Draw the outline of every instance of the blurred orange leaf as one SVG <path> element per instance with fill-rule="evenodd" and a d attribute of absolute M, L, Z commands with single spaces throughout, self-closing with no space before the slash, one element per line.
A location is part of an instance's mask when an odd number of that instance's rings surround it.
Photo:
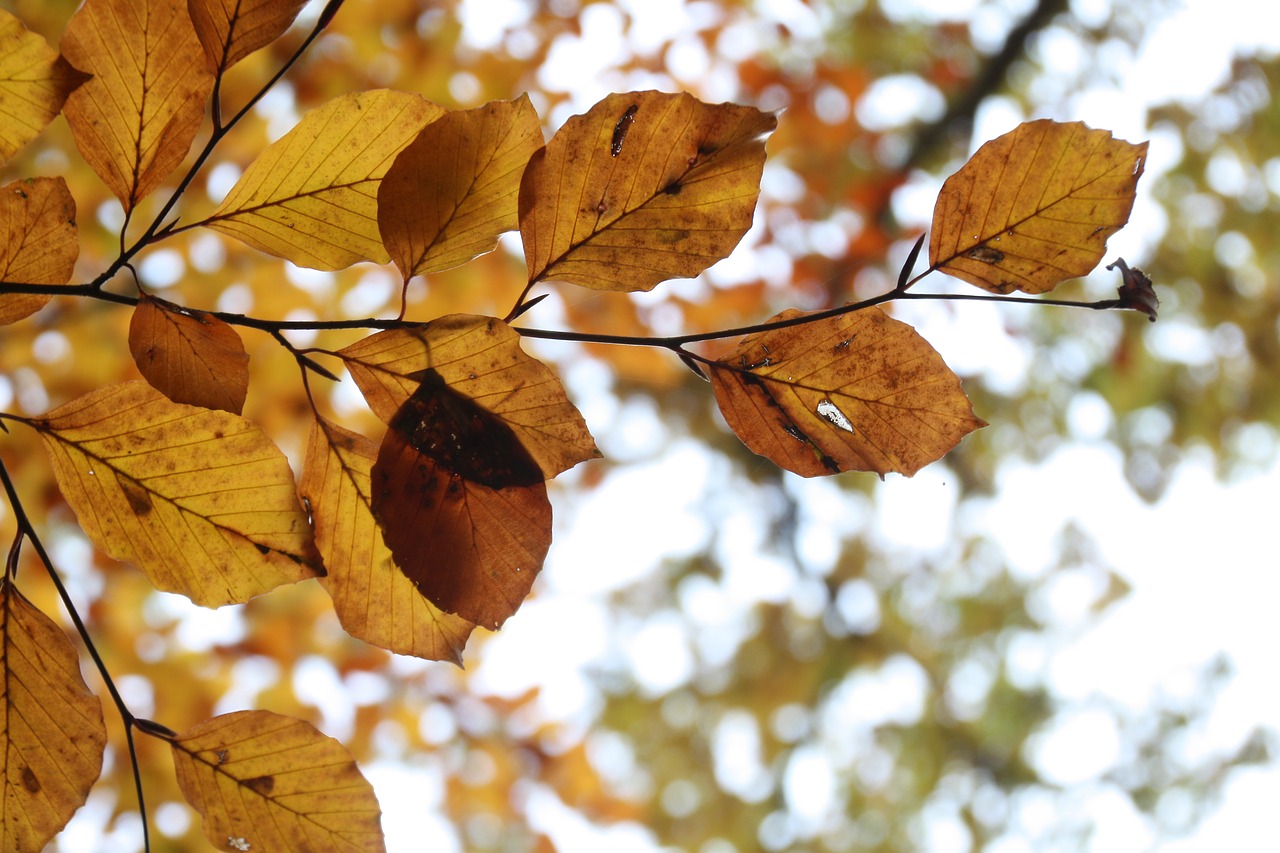
<path fill-rule="evenodd" d="M 129 344 L 135 363 L 149 383 L 175 402 L 240 414 L 247 394 L 249 379 L 248 357 L 238 334 L 231 326 L 206 312 L 182 308 L 162 300 L 143 295 L 135 308 L 130 325 Z"/>
<path fill-rule="evenodd" d="M 68 95 L 87 78 L 74 69 L 39 35 L 28 30 L 23 23 L 8 12 L 0 8 L 0 162 L 6 161 L 38 135 L 60 112 Z"/>
<path fill-rule="evenodd" d="M 307 0 L 188 0 L 189 10 L 194 27 L 212 69 L 216 72 L 224 71 L 251 53 L 272 42 L 287 30 Z"/>
<path fill-rule="evenodd" d="M 0 268 L 1 281 L 39 284 L 66 284 L 71 277 L 79 251 L 75 203 L 63 178 L 26 179 L 0 187 Z M 30 315 L 48 303 L 51 297 L 46 294 L 0 294 L 0 325 L 11 323 Z"/>

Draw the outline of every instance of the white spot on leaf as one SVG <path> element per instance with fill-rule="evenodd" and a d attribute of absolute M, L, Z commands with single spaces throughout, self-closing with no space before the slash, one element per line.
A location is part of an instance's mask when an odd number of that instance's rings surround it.
<path fill-rule="evenodd" d="M 818 414 L 834 426 L 845 431 L 852 433 L 854 432 L 852 424 L 843 412 L 832 402 L 828 399 L 823 398 L 817 405 L 816 410 Z"/>

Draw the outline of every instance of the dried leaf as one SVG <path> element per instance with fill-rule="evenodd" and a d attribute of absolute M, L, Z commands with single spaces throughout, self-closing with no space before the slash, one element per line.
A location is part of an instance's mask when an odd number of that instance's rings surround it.
<path fill-rule="evenodd" d="M 7 724 L 0 728 L 0 749 L 4 762 L 4 819 L 0 823 L 0 849 L 17 853 L 39 851 L 61 830 L 84 801 L 101 772 L 106 736 L 100 700 L 89 691 L 81 675 L 77 653 L 60 627 L 33 606 L 11 583 L 0 578 L 0 640 L 3 644 L 0 666 L 3 688 L 0 692 L 0 714 Z"/>
<path fill-rule="evenodd" d="M 379 224 L 383 243 L 405 278 L 454 267 L 494 248 L 499 234 L 517 228 L 517 199 L 521 175 L 530 157 L 542 144 L 541 124 L 526 95 L 513 102 L 497 101 L 472 110 L 451 112 L 424 128 L 415 140 L 401 152 L 381 182 L 378 197 Z"/>
<path fill-rule="evenodd" d="M 1091 129 L 1079 122 L 1066 124 L 1038 119 L 983 145 L 962 168 L 945 182 L 935 207 L 930 244 L 931 265 L 976 286 L 1001 294 L 1019 290 L 1030 293 L 1048 292 L 1063 280 L 1089 273 L 1105 253 L 1107 239 L 1127 223 L 1145 160 L 1147 143 L 1133 144 L 1113 138 L 1109 131 Z"/>
<path fill-rule="evenodd" d="M 86 77 L 72 67 L 39 35 L 28 30 L 21 21 L 5 10 L 0 9 L 0 162 L 6 161 L 31 141 L 58 115 L 69 93 L 85 81 Z"/>
<path fill-rule="evenodd" d="M 380 809 L 373 790 L 344 746 L 304 721 L 265 711 L 239 711 L 209 719 L 170 741 L 179 785 L 186 800 L 201 816 L 205 835 L 218 850 L 265 851 L 305 850 L 314 853 L 385 850 Z"/>
<path fill-rule="evenodd" d="M 307 0 L 188 0 L 189 12 L 197 35 L 202 45 L 210 67 L 217 73 L 221 73 L 251 53 L 271 43 L 288 29 Z"/>
<path fill-rule="evenodd" d="M 63 179 L 59 177 L 27 179 L 0 187 L 0 268 L 0 281 L 39 284 L 65 284 L 71 277 L 79 251 L 75 203 Z M 48 303 L 50 296 L 45 294 L 0 294 L 0 326 L 25 318 Z"/>
<path fill-rule="evenodd" d="M 416 94 L 385 89 L 343 95 L 306 115 L 293 130 L 266 148 L 252 163 L 205 224 L 265 252 L 287 259 L 298 265 L 323 270 L 337 270 L 363 260 L 384 263 L 389 259 L 378 231 L 377 196 L 380 181 L 400 151 L 429 123 L 445 111 Z"/>
<path fill-rule="evenodd" d="M 149 383 L 175 402 L 240 414 L 247 394 L 249 379 L 248 358 L 240 338 L 234 328 L 206 312 L 182 308 L 159 299 L 143 296 L 137 304 L 130 324 L 129 345 L 136 364 Z"/>
<path fill-rule="evenodd" d="M 138 565 L 158 589 L 183 594 L 199 605 L 213 607 L 242 602 L 282 584 L 313 577 L 319 564 L 305 515 L 296 496 L 292 473 L 284 456 L 258 427 L 230 413 L 173 403 L 142 381 L 103 387 L 29 422 L 39 431 L 50 454 L 60 488 L 91 541 L 111 557 Z"/>
<path fill-rule="evenodd" d="M 975 416 L 959 380 L 930 345 L 909 326 L 872 307 L 806 323 L 749 335 L 713 366 L 711 377 L 717 402 L 731 428 L 751 450 L 806 478 L 852 470 L 911 475 L 944 455 L 968 433 L 986 424 Z M 769 322 L 801 318 L 803 313 L 789 309 Z"/>
<path fill-rule="evenodd" d="M 75 68 L 94 76 L 67 98 L 64 111 L 80 153 L 128 211 L 163 182 L 182 162 L 202 121 L 214 82 L 185 6 L 180 0 L 87 0 L 69 22 L 61 43 L 64 55 Z"/>
<path fill-rule="evenodd" d="M 1159 301 L 1150 278 L 1140 268 L 1130 268 L 1122 257 L 1106 267 L 1107 271 L 1118 268 L 1121 272 L 1122 282 L 1118 287 L 1117 307 L 1126 308 L 1140 311 L 1147 315 L 1150 322 L 1157 321 Z"/>
<path fill-rule="evenodd" d="M 742 105 L 705 105 L 687 94 L 639 93 L 609 95 L 584 115 L 570 118 L 546 147 L 534 155 L 524 173 L 520 190 L 519 215 L 530 281 L 562 280 L 599 290 L 628 291 L 649 290 L 665 279 L 695 276 L 728 254 L 751 225 L 765 156 L 764 137 L 776 127 L 776 117 Z"/>

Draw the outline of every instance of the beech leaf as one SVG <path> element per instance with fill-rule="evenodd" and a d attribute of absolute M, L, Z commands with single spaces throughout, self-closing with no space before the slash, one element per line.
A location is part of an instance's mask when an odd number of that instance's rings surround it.
<path fill-rule="evenodd" d="M 0 823 L 0 849 L 20 853 L 40 851 L 60 831 L 84 802 L 101 772 L 106 735 L 100 699 L 90 692 L 81 675 L 78 655 L 63 630 L 31 604 L 8 580 L 0 579 L 0 675 L 3 679 L 0 694 L 0 716 L 7 722 L 0 730 L 0 750 L 4 764 L 3 819 Z"/>
<path fill-rule="evenodd" d="M 278 851 L 301 850 L 317 853 L 385 850 L 380 809 L 374 792 L 346 748 L 305 721 L 265 711 L 239 711 L 208 719 L 170 741 L 179 787 L 188 803 L 201 815 L 204 834 L 219 851 Z"/>
<path fill-rule="evenodd" d="M 379 183 L 399 152 L 428 124 L 445 111 L 416 94 L 386 90 L 375 90 L 344 95 L 307 114 L 289 133 L 266 148 L 249 167 L 204 224 L 261 250 L 305 267 L 333 271 L 364 260 L 384 263 L 389 260 L 378 230 L 377 201 Z"/>
<path fill-rule="evenodd" d="M 945 182 L 935 206 L 930 243 L 931 266 L 984 289 L 1002 294 L 1017 290 L 1032 293 L 1048 292 L 1066 279 L 1087 274 L 1096 267 L 1105 252 L 1108 238 L 1127 223 L 1145 160 L 1147 143 L 1133 144 L 1113 138 L 1109 131 L 1091 129 L 1079 122 L 1068 123 L 1040 120 L 1025 123 L 982 146 L 960 170 Z"/>
<path fill-rule="evenodd" d="M 217 73 L 221 73 L 251 53 L 271 43 L 288 29 L 307 0 L 188 0 L 189 12 L 197 35 L 202 45 L 210 66 Z"/>
<path fill-rule="evenodd" d="M 62 494 L 76 513 L 87 536 L 110 557 L 138 565 L 158 589 L 185 595 L 198 604 L 210 607 L 242 602 L 277 586 L 314 576 L 319 563 L 306 517 L 296 495 L 292 473 L 285 457 L 258 427 L 234 414 L 173 403 L 140 380 L 102 387 L 31 421 L 47 447 Z"/>
<path fill-rule="evenodd" d="M 712 365 L 711 378 L 717 403 L 730 427 L 750 449 L 789 471 L 808 477 L 854 470 L 911 475 L 944 455 L 968 433 L 986 424 L 974 415 L 959 380 L 928 343 L 909 325 L 893 319 L 875 306 L 827 318 L 747 335 L 735 348 Z M 801 311 L 787 310 L 769 322 L 803 318 Z"/>
<path fill-rule="evenodd" d="M 247 393 L 249 379 L 248 358 L 240 338 L 234 328 L 206 312 L 183 308 L 153 297 L 143 296 L 135 308 L 129 329 L 129 346 L 136 364 L 149 383 L 175 402 L 241 414 Z"/>
<path fill-rule="evenodd" d="M 28 30 L 21 21 L 5 10 L 0 9 L 0 163 L 6 161 L 30 142 L 57 116 L 70 92 L 83 83 L 87 77 L 73 68 L 39 35 Z"/>
<path fill-rule="evenodd" d="M 0 281 L 39 284 L 66 284 L 71 277 L 79 251 L 75 203 L 63 178 L 30 178 L 11 183 L 0 188 Z M 9 324 L 30 315 L 48 303 L 51 297 L 46 294 L 0 294 L 0 325 Z"/>
<path fill-rule="evenodd" d="M 521 182 L 519 216 L 530 281 L 563 280 L 601 291 L 648 291 L 665 279 L 694 276 L 730 253 L 752 223 L 765 156 L 764 137 L 776 127 L 776 117 L 750 107 L 729 104 L 707 105 L 686 94 L 647 92 L 609 95 L 585 114 L 572 117 L 530 161 Z"/>

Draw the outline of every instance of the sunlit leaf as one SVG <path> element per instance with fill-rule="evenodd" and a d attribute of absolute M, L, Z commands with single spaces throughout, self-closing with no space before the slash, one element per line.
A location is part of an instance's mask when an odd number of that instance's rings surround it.
<path fill-rule="evenodd" d="M 776 127 L 775 117 L 750 107 L 729 104 L 707 105 L 686 94 L 650 92 L 609 95 L 585 114 L 570 118 L 545 147 L 533 156 L 524 174 L 520 190 L 519 215 L 530 281 L 562 280 L 599 290 L 630 291 L 649 290 L 665 279 L 694 276 L 730 253 L 751 224 L 765 157 L 764 137 Z"/>
<path fill-rule="evenodd" d="M 66 284 L 72 274 L 79 251 L 75 203 L 63 178 L 32 178 L 14 182 L 0 188 L 0 281 L 39 284 Z M 11 323 L 30 315 L 45 305 L 51 297 L 45 294 L 0 294 L 0 325 Z"/>
<path fill-rule="evenodd" d="M 310 504 L 317 545 L 329 573 L 320 581 L 332 596 L 336 613 L 348 633 L 371 644 L 399 653 L 460 664 L 462 652 L 474 625 L 460 617 L 442 612 L 428 601 L 395 565 L 371 510 L 370 472 L 379 448 L 373 441 L 321 418 L 312 428 L 300 490 Z"/>
<path fill-rule="evenodd" d="M 30 32 L 17 18 L 0 8 L 0 162 L 7 160 L 37 136 L 61 110 L 68 94 L 85 80 L 85 76 L 71 67 L 40 35 Z"/>
<path fill-rule="evenodd" d="M 174 403 L 142 381 L 105 386 L 30 422 L 39 431 L 50 454 L 61 490 L 90 539 L 109 556 L 138 565 L 158 589 L 184 594 L 197 604 L 212 607 L 245 601 L 276 586 L 314 576 L 318 561 L 307 520 L 296 496 L 292 473 L 285 457 L 257 426 L 233 414 Z"/>
<path fill-rule="evenodd" d="M 216 71 L 224 71 L 251 53 L 272 42 L 287 30 L 307 0 L 188 0 L 189 13 L 210 65 Z"/>
<path fill-rule="evenodd" d="M 0 675 L 3 687 L 0 693 L 0 750 L 4 763 L 3 818 L 0 822 L 0 849 L 17 853 L 39 851 L 63 827 L 82 804 L 101 772 L 106 736 L 100 700 L 84 685 L 77 653 L 60 627 L 38 610 L 8 581 L 0 579 L 0 651 Z"/>
<path fill-rule="evenodd" d="M 399 152 L 429 123 L 445 111 L 416 94 L 385 89 L 343 95 L 306 115 L 293 130 L 266 148 L 244 173 L 205 224 L 265 252 L 288 259 L 299 266 L 333 271 L 363 260 L 385 263 L 389 258 L 378 231 L 377 198 L 379 183 Z"/>
<path fill-rule="evenodd" d="M 344 746 L 304 721 L 265 711 L 240 711 L 218 716 L 194 727 L 171 742 L 179 787 L 190 805 L 201 815 L 204 833 L 217 850 L 244 851 L 304 851 L 318 853 L 384 850 L 380 808 L 373 790 Z"/>
<path fill-rule="evenodd" d="M 712 366 L 711 377 L 717 402 L 729 425 L 748 447 L 781 467 L 807 477 L 853 470 L 910 475 L 947 453 L 968 433 L 986 424 L 974 415 L 957 377 L 913 327 L 893 319 L 877 307 L 872 307 L 820 320 L 749 335 Z M 792 309 L 773 318 L 777 322 L 804 316 Z"/>
<path fill-rule="evenodd" d="M 517 199 L 521 175 L 530 157 L 542 144 L 541 123 L 526 95 L 513 102 L 493 102 L 476 109 L 449 113 L 426 127 L 400 154 L 383 179 L 378 193 L 378 213 L 382 239 L 391 256 L 406 278 L 459 265 L 495 247 L 499 233 L 517 229 Z"/>
<path fill-rule="evenodd" d="M 184 159 L 203 118 L 213 81 L 184 3 L 179 0 L 88 0 L 68 23 L 61 45 L 65 57 L 75 68 L 94 76 L 68 96 L 64 112 L 82 156 L 129 212 L 144 197 L 157 188 Z"/>
<path fill-rule="evenodd" d="M 183 308 L 145 295 L 137 304 L 130 324 L 129 345 L 136 364 L 149 383 L 173 401 L 240 414 L 247 394 L 249 380 L 248 357 L 239 336 L 232 327 L 206 312 Z"/>
<path fill-rule="evenodd" d="M 1133 144 L 1113 138 L 1109 131 L 1091 129 L 1082 123 L 1065 123 L 1040 120 L 1029 122 L 982 146 L 966 164 L 944 183 L 935 207 L 930 242 L 930 259 L 932 266 L 986 290 L 1002 293 L 1018 290 L 1030 293 L 1048 292 L 1063 280 L 1089 273 L 1105 253 L 1107 239 L 1127 223 L 1146 157 L 1147 143 Z"/>

